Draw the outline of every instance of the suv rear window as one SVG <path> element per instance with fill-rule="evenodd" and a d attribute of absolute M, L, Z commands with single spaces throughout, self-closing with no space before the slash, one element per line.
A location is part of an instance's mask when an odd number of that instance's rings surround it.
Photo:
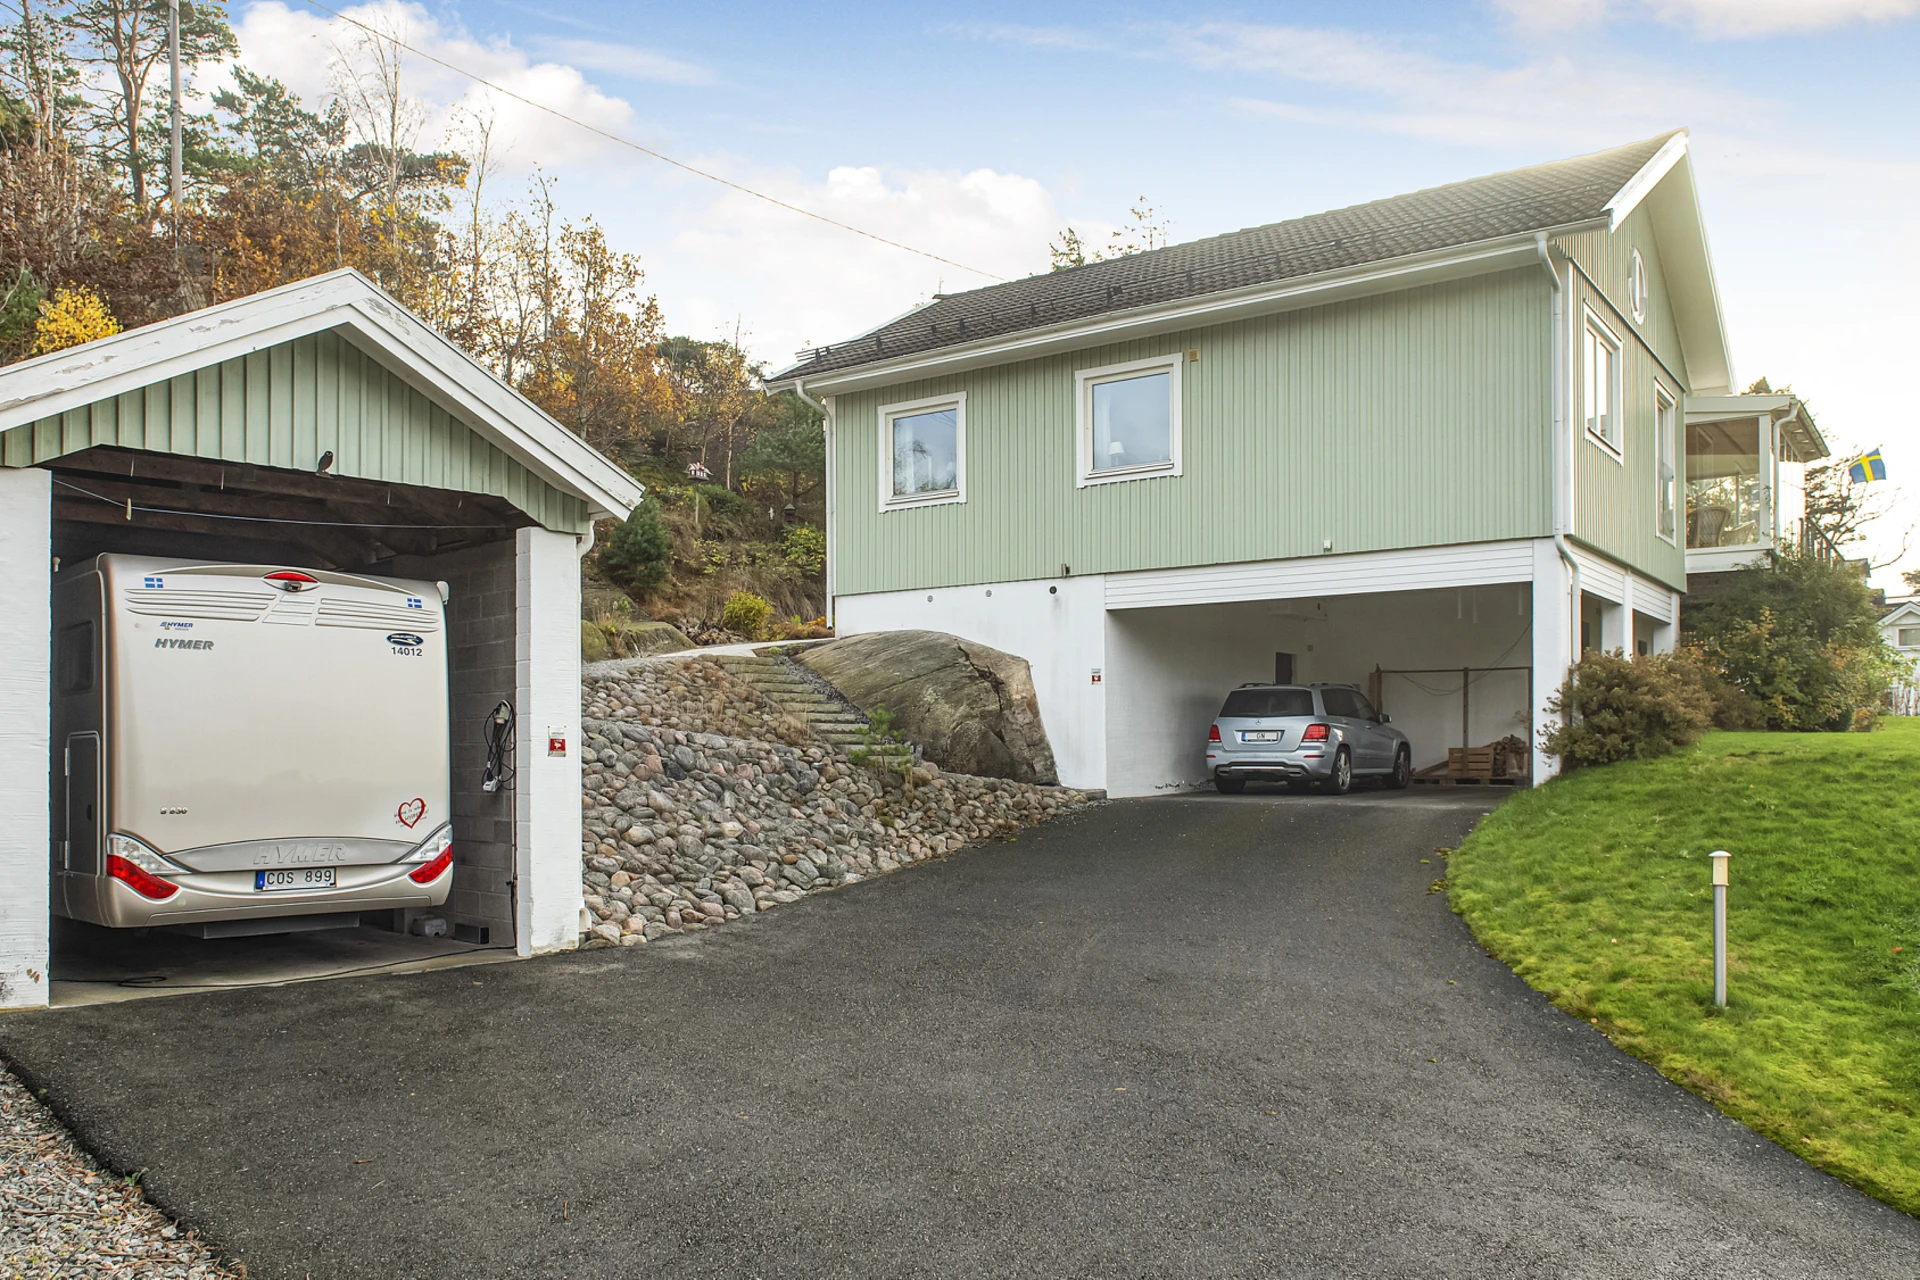
<path fill-rule="evenodd" d="M 1238 689 L 1229 694 L 1220 714 L 1220 718 L 1311 717 L 1314 713 L 1312 693 L 1305 689 L 1261 689 Z"/>

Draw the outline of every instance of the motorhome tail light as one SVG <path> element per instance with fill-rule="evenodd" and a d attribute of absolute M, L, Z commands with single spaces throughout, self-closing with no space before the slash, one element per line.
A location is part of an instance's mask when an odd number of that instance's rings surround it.
<path fill-rule="evenodd" d="M 413 882 L 423 885 L 429 884 L 441 876 L 450 865 L 453 857 L 452 847 L 449 842 L 433 860 L 417 868 L 410 873 L 409 877 Z"/>
<path fill-rule="evenodd" d="M 1301 737 L 1303 742 L 1326 742 L 1329 737 L 1330 726 L 1325 723 L 1315 723 L 1307 725 Z"/>
<path fill-rule="evenodd" d="M 143 897 L 156 901 L 164 901 L 178 892 L 178 886 L 159 879 L 118 854 L 109 854 L 106 860 L 107 873 L 110 877 L 121 881 Z"/>
<path fill-rule="evenodd" d="M 319 585 L 319 580 L 311 575 L 300 571 L 284 570 L 265 575 L 264 580 L 290 592 L 303 590 L 310 586 Z"/>
<path fill-rule="evenodd" d="M 1211 743 L 1218 743 L 1222 741 L 1222 736 L 1217 723 L 1210 726 L 1208 741 Z"/>

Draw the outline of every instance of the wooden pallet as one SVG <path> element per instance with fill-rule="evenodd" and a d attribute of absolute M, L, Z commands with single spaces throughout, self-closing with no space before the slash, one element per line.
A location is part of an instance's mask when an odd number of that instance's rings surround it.
<path fill-rule="evenodd" d="M 1518 786 L 1530 781 L 1527 765 L 1531 762 L 1522 742 L 1518 738 L 1508 737 L 1482 747 L 1449 748 L 1447 760 L 1416 771 L 1413 776 L 1413 782 L 1429 785 L 1489 785 Z"/>

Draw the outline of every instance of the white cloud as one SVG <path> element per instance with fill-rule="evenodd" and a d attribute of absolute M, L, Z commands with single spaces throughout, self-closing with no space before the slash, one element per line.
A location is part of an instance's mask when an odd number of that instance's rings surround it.
<path fill-rule="evenodd" d="M 1610 18 L 1649 18 L 1715 38 L 1756 38 L 1821 29 L 1858 22 L 1894 21 L 1920 14 L 1920 0 L 1494 0 L 1495 6 L 1523 29 L 1554 30 L 1595 24 Z"/>
<path fill-rule="evenodd" d="M 731 331 L 737 317 L 747 317 L 749 349 L 779 368 L 803 345 L 843 340 L 940 291 L 957 292 L 994 282 L 984 276 L 914 255 L 790 213 L 741 193 L 727 191 L 686 222 L 653 276 L 674 327 L 704 336 Z M 875 167 L 842 166 L 819 181 L 769 175 L 756 183 L 771 195 L 883 236 L 1009 278 L 1047 269 L 1046 244 L 1062 223 L 1051 195 L 1037 180 L 991 170 L 883 172 Z"/>
<path fill-rule="evenodd" d="M 651 82 L 688 86 L 708 86 L 717 83 L 717 78 L 711 69 L 652 50 L 632 45 L 592 39 L 541 37 L 533 43 L 543 57 L 568 65 Z"/>
<path fill-rule="evenodd" d="M 633 128 L 633 111 L 627 102 L 598 90 L 576 67 L 557 61 L 538 61 L 506 39 L 482 42 L 456 26 L 448 25 L 417 3 L 383 0 L 342 10 L 348 17 L 399 34 L 406 44 L 550 108 L 616 134 Z M 494 149 L 510 168 L 525 169 L 536 163 L 550 167 L 610 158 L 616 145 L 503 95 L 491 92 L 471 79 L 413 54 L 404 54 L 403 91 L 418 101 L 425 118 L 421 146 L 440 146 L 462 111 L 494 116 Z M 331 68 L 344 51 L 350 56 L 364 33 L 350 23 L 291 8 L 277 0 L 259 0 L 246 9 L 236 26 L 242 62 L 252 70 L 279 78 L 311 105 L 332 93 Z"/>

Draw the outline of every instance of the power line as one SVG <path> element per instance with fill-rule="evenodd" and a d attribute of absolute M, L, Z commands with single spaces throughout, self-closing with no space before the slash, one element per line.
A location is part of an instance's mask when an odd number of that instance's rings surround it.
<path fill-rule="evenodd" d="M 516 101 L 606 139 L 686 172 L 745 194 L 791 212 L 900 250 L 1004 283 L 1006 277 L 896 241 L 788 202 L 678 160 L 595 126 L 519 94 L 481 76 L 408 44 L 391 35 L 312 0 L 304 0 L 309 6 L 360 29 L 372 36 Z"/>

